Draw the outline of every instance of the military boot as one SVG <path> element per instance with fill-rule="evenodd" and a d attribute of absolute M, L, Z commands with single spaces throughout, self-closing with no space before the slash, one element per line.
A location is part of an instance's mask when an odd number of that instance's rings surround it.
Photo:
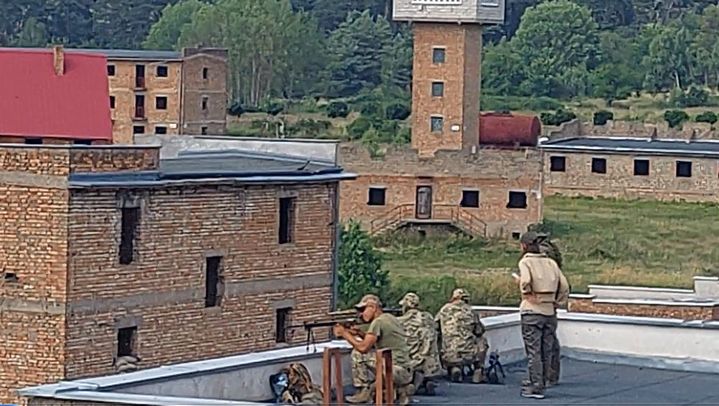
<path fill-rule="evenodd" d="M 487 380 L 486 379 L 484 372 L 484 368 L 478 368 L 473 372 L 472 381 L 473 383 L 478 384 L 483 383 Z"/>
<path fill-rule="evenodd" d="M 357 404 L 364 403 L 368 403 L 373 400 L 372 391 L 370 388 L 361 388 L 358 392 L 351 396 L 349 396 L 345 399 L 349 403 Z"/>
<path fill-rule="evenodd" d="M 401 406 L 407 405 L 411 403 L 410 398 L 410 393 L 414 393 L 416 389 L 412 383 L 407 385 L 403 386 L 396 389 L 397 399 L 397 404 Z"/>
<path fill-rule="evenodd" d="M 427 380 L 425 383 L 425 391 L 427 396 L 435 396 L 435 394 L 436 384 L 431 380 Z"/>
<path fill-rule="evenodd" d="M 415 394 L 414 392 L 418 391 L 421 388 L 425 378 L 423 373 L 419 371 L 415 371 L 413 379 L 412 384 L 415 389 L 413 393 L 410 393 L 410 396 Z"/>

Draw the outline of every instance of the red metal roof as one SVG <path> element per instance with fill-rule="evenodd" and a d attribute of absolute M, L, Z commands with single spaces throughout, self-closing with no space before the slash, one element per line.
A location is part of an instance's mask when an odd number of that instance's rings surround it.
<path fill-rule="evenodd" d="M 480 124 L 479 145 L 516 146 L 536 146 L 538 143 L 538 139 L 541 134 L 541 123 L 536 116 L 515 115 L 510 113 L 480 113 Z"/>
<path fill-rule="evenodd" d="M 112 140 L 112 125 L 109 98 L 106 56 L 86 54 L 66 51 L 64 55 L 64 75 L 55 75 L 53 49 L 24 49 L 0 48 L 0 135 L 27 137 L 46 137 L 76 139 Z"/>

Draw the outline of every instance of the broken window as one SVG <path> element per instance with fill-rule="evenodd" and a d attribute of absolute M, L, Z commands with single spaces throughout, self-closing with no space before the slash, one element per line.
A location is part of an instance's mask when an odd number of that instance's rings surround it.
<path fill-rule="evenodd" d="M 222 271 L 223 258 L 219 256 L 215 256 L 206 258 L 206 267 L 205 272 L 206 274 L 205 307 L 215 307 L 220 306 L 221 302 L 224 285 Z"/>
<path fill-rule="evenodd" d="M 132 263 L 134 256 L 136 233 L 139 220 L 139 207 L 123 207 L 121 214 L 121 238 L 119 250 L 119 263 L 125 265 Z"/>
<path fill-rule="evenodd" d="M 430 122 L 431 132 L 437 133 L 441 133 L 443 130 L 443 117 L 437 116 L 433 116 L 430 118 Z"/>
<path fill-rule="evenodd" d="M 145 86 L 145 66 L 143 65 L 136 65 L 136 84 L 135 82 L 136 88 L 144 88 Z"/>
<path fill-rule="evenodd" d="M 25 144 L 30 145 L 38 145 L 43 144 L 43 142 L 42 138 L 25 138 L 24 140 Z"/>
<path fill-rule="evenodd" d="M 508 203 L 506 207 L 512 209 L 522 209 L 527 208 L 527 196 L 525 192 L 511 191 L 509 193 L 509 199 Z"/>
<path fill-rule="evenodd" d="M 202 126 L 201 129 L 201 135 L 207 135 L 208 131 L 208 127 L 206 126 Z"/>
<path fill-rule="evenodd" d="M 550 171 L 555 172 L 565 172 L 566 168 L 566 158 L 562 156 L 554 156 L 550 157 Z"/>
<path fill-rule="evenodd" d="M 73 145 L 92 145 L 92 140 L 74 140 L 73 143 Z"/>
<path fill-rule="evenodd" d="M 606 159 L 602 158 L 592 158 L 592 173 L 605 174 L 607 169 L 606 168 Z"/>
<path fill-rule="evenodd" d="M 649 161 L 644 159 L 635 159 L 634 162 L 634 175 L 637 176 L 645 176 L 649 175 L 650 167 Z"/>
<path fill-rule="evenodd" d="M 115 96 L 110 96 L 110 108 L 113 109 L 115 108 Z"/>
<path fill-rule="evenodd" d="M 167 97 L 163 96 L 160 96 L 156 97 L 156 109 L 161 110 L 166 110 L 167 108 L 167 101 L 168 101 Z"/>
<path fill-rule="evenodd" d="M 133 126 L 133 134 L 144 134 L 145 132 L 145 127 L 143 126 Z"/>
<path fill-rule="evenodd" d="M 202 78 L 206 80 L 207 78 L 208 80 L 209 73 L 209 69 L 206 67 L 204 67 L 202 71 Z"/>
<path fill-rule="evenodd" d="M 207 96 L 203 96 L 202 99 L 202 105 L 201 103 L 202 110 L 207 110 L 208 108 L 208 98 Z"/>
<path fill-rule="evenodd" d="M 463 190 L 462 193 L 462 199 L 460 203 L 460 207 L 475 208 L 479 207 L 479 190 Z"/>
<path fill-rule="evenodd" d="M 3 278 L 4 282 L 9 283 L 16 283 L 20 280 L 14 272 L 4 272 L 3 274 Z"/>
<path fill-rule="evenodd" d="M 276 339 L 276 343 L 287 343 L 287 329 L 289 324 L 291 308 L 281 308 L 276 310 L 276 333 L 275 335 Z"/>
<path fill-rule="evenodd" d="M 156 73 L 158 78 L 159 77 L 168 77 L 168 67 L 166 66 L 157 66 Z"/>
<path fill-rule="evenodd" d="M 381 206 L 385 205 L 386 193 L 386 188 L 369 188 L 368 199 L 368 205 L 374 205 Z"/>
<path fill-rule="evenodd" d="M 107 72 L 108 76 L 115 76 L 115 65 L 107 65 Z"/>
<path fill-rule="evenodd" d="M 296 198 L 292 197 L 279 198 L 279 244 L 286 244 L 294 242 L 294 237 L 295 205 Z"/>
<path fill-rule="evenodd" d="M 436 82 L 432 82 L 431 91 L 433 97 L 443 97 L 444 93 L 444 83 L 440 81 Z"/>
<path fill-rule="evenodd" d="M 144 95 L 136 95 L 135 98 L 135 118 L 144 118 L 145 116 L 145 99 Z"/>
<path fill-rule="evenodd" d="M 155 127 L 155 134 L 167 134 L 167 128 L 166 126 L 162 126 L 158 125 L 156 126 Z"/>
<path fill-rule="evenodd" d="M 521 236 L 521 233 L 519 232 L 512 232 L 512 238 L 515 240 L 519 240 Z"/>
<path fill-rule="evenodd" d="M 676 164 L 676 177 L 691 177 L 692 175 L 692 162 L 688 161 L 677 161 Z"/>
<path fill-rule="evenodd" d="M 433 64 L 441 64 L 445 62 L 446 55 L 446 51 L 445 48 L 433 48 L 432 53 L 432 60 Z"/>
<path fill-rule="evenodd" d="M 117 350 L 117 357 L 130 356 L 136 356 L 136 340 L 137 326 L 122 328 L 118 329 L 117 338 L 118 345 Z"/>

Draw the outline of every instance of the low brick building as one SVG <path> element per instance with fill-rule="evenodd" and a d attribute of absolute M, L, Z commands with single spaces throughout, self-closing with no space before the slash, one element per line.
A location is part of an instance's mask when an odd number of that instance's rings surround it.
<path fill-rule="evenodd" d="M 716 202 L 719 188 L 719 141 L 704 140 L 698 141 L 643 138 L 597 137 L 565 138 L 543 142 L 540 147 L 544 150 L 544 194 L 555 195 L 625 198 L 646 198 L 664 200 L 679 200 Z"/>
<path fill-rule="evenodd" d="M 0 149 L 0 196 L 5 203 L 0 210 L 0 254 L 3 259 L 0 312 L 0 402 L 17 401 L 14 390 L 29 385 L 112 373 L 116 371 L 118 357 L 137 357 L 139 368 L 224 356 L 301 342 L 305 335 L 288 333 L 287 327 L 315 317 L 333 307 L 339 180 L 353 177 L 334 165 L 258 154 L 228 153 L 193 154 L 161 161 L 158 147 L 138 146 L 85 147 L 2 145 Z"/>

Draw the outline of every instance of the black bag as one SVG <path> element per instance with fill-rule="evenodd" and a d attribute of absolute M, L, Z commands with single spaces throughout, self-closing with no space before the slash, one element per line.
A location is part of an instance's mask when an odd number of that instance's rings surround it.
<path fill-rule="evenodd" d="M 499 354 L 495 351 L 490 354 L 489 361 L 489 365 L 486 372 L 487 380 L 489 384 L 498 384 L 503 385 L 506 375 L 501 364 L 499 360 Z"/>

